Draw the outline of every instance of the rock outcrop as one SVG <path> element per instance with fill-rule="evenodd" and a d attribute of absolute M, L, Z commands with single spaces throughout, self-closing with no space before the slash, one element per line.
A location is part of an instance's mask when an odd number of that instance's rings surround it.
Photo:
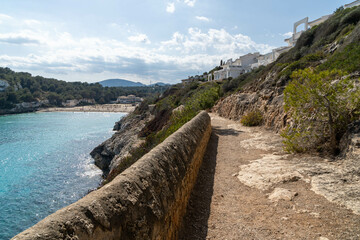
<path fill-rule="evenodd" d="M 221 116 L 224 117 L 235 120 L 240 120 L 243 115 L 250 111 L 256 110 L 260 110 L 263 116 L 265 126 L 279 130 L 285 126 L 287 118 L 286 114 L 283 109 L 283 91 L 284 91 L 286 82 L 284 78 L 277 79 L 276 72 L 269 72 L 264 78 L 260 78 L 247 87 L 246 87 L 240 92 L 229 96 L 219 101 L 213 109 L 217 113 Z"/>
<path fill-rule="evenodd" d="M 96 166 L 103 170 L 105 174 L 106 174 L 119 164 L 122 158 L 128 155 L 130 150 L 142 143 L 142 141 L 138 136 L 139 132 L 143 129 L 147 121 L 148 121 L 153 117 L 148 110 L 143 113 L 139 115 L 132 113 L 127 116 L 123 118 L 118 122 L 116 122 L 114 128 L 117 132 L 110 138 L 95 148 L 90 154 L 94 158 Z"/>
<path fill-rule="evenodd" d="M 193 187 L 211 134 L 211 124 L 209 114 L 202 112 L 143 157 L 108 184 L 98 190 L 92 192 L 79 201 L 52 214 L 31 228 L 14 237 L 13 240 L 54 239 L 132 239 L 177 239 L 178 232 Z"/>
<path fill-rule="evenodd" d="M 8 82 L 4 80 L 0 80 L 0 92 L 5 91 L 6 88 L 9 87 L 9 83 Z"/>
<path fill-rule="evenodd" d="M 23 102 L 16 104 L 14 108 L 8 109 L 0 109 L 0 115 L 7 114 L 15 114 L 22 113 L 33 112 L 38 110 L 43 107 L 48 105 L 50 101 L 46 100 L 39 100 L 41 101 L 29 102 Z"/>

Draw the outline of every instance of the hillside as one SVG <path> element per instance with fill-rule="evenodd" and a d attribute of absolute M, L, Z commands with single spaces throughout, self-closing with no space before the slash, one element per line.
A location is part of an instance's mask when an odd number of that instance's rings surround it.
<path fill-rule="evenodd" d="M 360 30 L 360 8 L 338 9 L 335 15 L 320 25 L 309 30 L 302 34 L 295 47 L 288 52 L 281 55 L 277 61 L 265 67 L 261 67 L 251 72 L 234 79 L 229 79 L 221 82 L 193 83 L 185 85 L 178 84 L 173 86 L 158 99 L 148 100 L 132 114 L 118 122 L 115 127 L 118 131 L 114 136 L 95 149 L 92 154 L 98 165 L 106 172 L 110 172 L 110 179 L 125 169 L 183 124 L 190 119 L 201 109 L 209 109 L 213 107 L 213 111 L 221 116 L 235 120 L 240 120 L 244 114 L 253 111 L 260 111 L 263 125 L 279 131 L 288 126 L 297 127 L 291 117 L 291 113 L 284 110 L 284 91 L 292 79 L 294 72 L 310 68 L 315 73 L 337 69 L 343 70 L 342 74 L 354 79 L 358 78 L 356 72 L 360 70 L 360 56 L 359 42 Z M 330 136 L 327 129 L 320 129 L 324 135 L 315 137 L 319 142 L 311 142 L 316 146 L 322 146 L 316 150 L 325 153 L 329 148 L 328 143 Z M 340 129 L 336 134 L 336 148 L 339 148 L 342 137 L 345 133 L 345 129 Z M 353 118 L 347 118 L 355 121 L 358 117 L 352 109 Z M 356 108 L 360 109 L 360 105 Z"/>
<path fill-rule="evenodd" d="M 226 95 L 215 105 L 214 110 L 221 116 L 236 120 L 240 120 L 244 115 L 252 111 L 259 111 L 263 118 L 263 124 L 279 132 L 287 126 L 287 131 L 284 136 L 297 141 L 292 141 L 293 146 L 290 146 L 289 150 L 300 151 L 314 150 L 322 152 L 334 151 L 339 154 L 341 138 L 345 134 L 347 125 L 359 119 L 358 110 L 360 106 L 358 100 L 358 82 L 360 67 L 360 50 L 359 46 L 360 32 L 360 7 L 347 9 L 338 9 L 333 16 L 323 23 L 309 30 L 302 34 L 295 47 L 288 52 L 280 56 L 276 62 L 233 80 L 228 80 L 223 83 L 223 89 Z"/>
<path fill-rule="evenodd" d="M 106 79 L 108 80 L 104 80 L 97 83 L 101 84 L 104 87 L 138 87 L 147 86 L 139 82 L 135 82 L 127 80 L 121 79 Z"/>
<path fill-rule="evenodd" d="M 163 87 L 130 87 L 124 88 L 104 87 L 97 83 L 68 82 L 54 79 L 46 78 L 39 76 L 33 76 L 29 73 L 23 72 L 15 72 L 8 68 L 0 68 L 0 114 L 7 113 L 15 113 L 33 111 L 40 107 L 58 106 L 62 107 L 67 100 L 79 100 L 81 104 L 102 104 L 109 103 L 116 100 L 118 96 L 134 94 L 139 97 L 145 97 L 154 94 L 160 93 L 166 89 Z"/>

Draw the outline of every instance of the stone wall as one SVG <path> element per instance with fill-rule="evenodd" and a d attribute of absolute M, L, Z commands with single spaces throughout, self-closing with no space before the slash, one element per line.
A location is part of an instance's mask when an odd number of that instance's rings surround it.
<path fill-rule="evenodd" d="M 202 112 L 193 119 L 117 177 L 110 183 L 100 189 L 89 194 L 75 203 L 64 208 L 49 216 L 34 226 L 12 238 L 17 240 L 32 239 L 127 239 L 177 239 L 179 229 L 188 201 L 191 192 L 196 180 L 197 175 L 211 132 L 211 124 L 209 114 Z"/>

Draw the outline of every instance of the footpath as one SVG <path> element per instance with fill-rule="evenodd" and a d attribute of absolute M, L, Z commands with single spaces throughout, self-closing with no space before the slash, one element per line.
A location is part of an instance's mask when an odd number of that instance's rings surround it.
<path fill-rule="evenodd" d="M 332 172 L 339 168 L 338 163 L 317 157 L 310 156 L 285 154 L 282 149 L 281 137 L 260 127 L 249 128 L 243 126 L 239 123 L 211 114 L 213 131 L 202 166 L 199 173 L 198 179 L 190 200 L 184 222 L 185 223 L 179 239 L 223 239 L 317 239 L 321 240 L 344 239 L 360 239 L 360 212 L 358 196 L 353 201 L 347 191 L 352 191 L 350 187 L 359 187 L 344 185 L 344 191 L 334 191 L 333 184 L 326 177 L 331 177 Z"/>

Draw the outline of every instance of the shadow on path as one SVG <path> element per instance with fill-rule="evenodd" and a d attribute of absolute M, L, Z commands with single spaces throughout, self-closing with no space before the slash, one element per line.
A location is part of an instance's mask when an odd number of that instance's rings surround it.
<path fill-rule="evenodd" d="M 223 129 L 219 127 L 213 127 L 213 131 L 218 135 L 223 136 L 238 136 L 239 134 L 240 133 L 244 131 L 239 131 L 232 129 Z"/>
<path fill-rule="evenodd" d="M 208 232 L 208 221 L 210 214 L 210 208 L 213 192 L 215 168 L 216 166 L 216 159 L 218 143 L 218 135 L 221 130 L 213 128 L 213 131 L 210 138 L 204 157 L 202 165 L 199 170 L 199 173 L 193 190 L 190 197 L 189 203 L 187 208 L 187 212 L 183 219 L 183 226 L 180 232 L 179 237 L 180 240 L 205 240 Z"/>

